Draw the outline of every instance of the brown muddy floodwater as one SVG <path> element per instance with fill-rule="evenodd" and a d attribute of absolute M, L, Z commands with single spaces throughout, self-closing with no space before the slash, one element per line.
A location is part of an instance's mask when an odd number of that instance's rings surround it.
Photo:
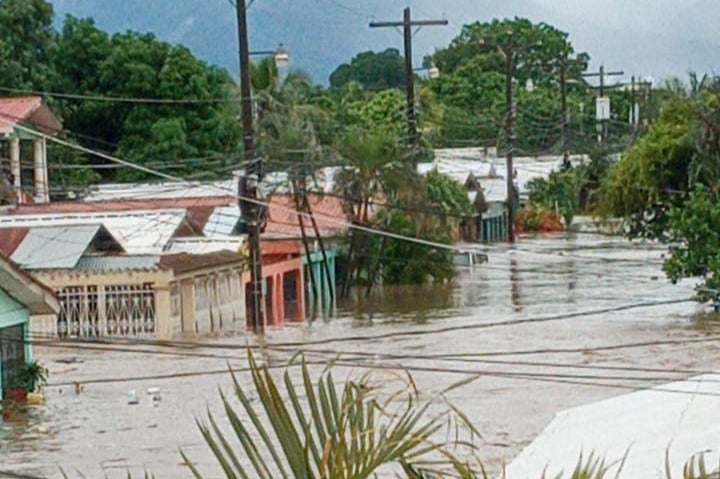
<path fill-rule="evenodd" d="M 302 342 L 310 360 L 341 357 L 337 379 L 378 365 L 409 367 L 420 390 L 429 394 L 462 378 L 461 372 L 483 373 L 482 377 L 449 395 L 452 402 L 464 410 L 482 434 L 479 453 L 495 472 L 541 431 L 558 411 L 644 387 L 692 376 L 694 372 L 719 369 L 720 341 L 713 340 L 712 331 L 696 326 L 689 317 L 698 307 L 692 302 L 669 303 L 691 297 L 693 282 L 670 286 L 661 274 L 662 247 L 630 243 L 610 237 L 584 233 L 524 240 L 510 250 L 502 246 L 491 251 L 489 264 L 461 272 L 456 285 L 395 289 L 387 288 L 371 297 L 342 306 L 337 319 L 269 331 L 264 341 L 267 345 Z M 202 347 L 188 349 L 133 345 L 133 351 L 36 348 L 36 356 L 51 369 L 46 404 L 26 412 L 8 411 L 0 425 L 0 470 L 41 477 L 61 477 L 60 466 L 69 477 L 124 477 L 128 468 L 139 478 L 146 469 L 160 479 L 191 476 L 182 465 L 178 449 L 185 451 L 210 478 L 221 476 L 193 420 L 210 409 L 221 417 L 218 390 L 231 391 L 227 365 L 246 366 L 244 351 L 230 348 Z M 299 347 L 267 349 L 263 357 L 271 364 L 283 364 Z M 256 340 L 247 334 L 202 341 L 216 345 L 245 345 Z M 156 407 L 144 392 L 151 387 L 159 387 L 163 399 Z M 140 405 L 128 405 L 128 390 L 139 392 Z M 661 371 L 613 370 L 607 366 L 642 367 Z M 77 381 L 85 386 L 79 395 L 71 384 Z M 187 372 L 203 372 L 208 374 L 182 377 Z M 476 354 L 462 359 L 448 355 Z M 353 338 L 338 342 L 326 341 L 336 338 Z M 108 378 L 129 380 L 100 382 Z"/>

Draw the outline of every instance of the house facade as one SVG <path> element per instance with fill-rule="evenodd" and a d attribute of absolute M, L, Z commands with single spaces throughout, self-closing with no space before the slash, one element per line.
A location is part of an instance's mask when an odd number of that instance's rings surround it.
<path fill-rule="evenodd" d="M 23 271 L 6 257 L 0 254 L 0 392 L 5 392 L 13 375 L 32 359 L 30 321 L 32 317 L 37 315 L 56 316 L 60 309 L 60 304 L 51 290 Z"/>

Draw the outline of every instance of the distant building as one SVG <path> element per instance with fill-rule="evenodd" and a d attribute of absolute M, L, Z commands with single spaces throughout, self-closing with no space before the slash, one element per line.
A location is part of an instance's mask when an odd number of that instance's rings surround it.
<path fill-rule="evenodd" d="M 475 217 L 461 226 L 461 236 L 459 240 L 472 242 L 477 241 L 489 243 L 503 241 L 507 238 L 507 204 L 508 194 L 505 158 L 497 157 L 497 150 L 485 148 L 455 148 L 434 150 L 434 161 L 418 164 L 418 172 L 422 175 L 434 170 L 449 176 L 466 188 L 471 202 L 475 205 L 477 213 Z M 515 157 L 514 162 L 514 184 L 518 194 L 517 200 L 521 206 L 528 201 L 528 183 L 534 179 L 547 178 L 553 171 L 557 171 L 562 167 L 563 159 L 561 155 L 530 157 Z M 571 155 L 570 160 L 572 165 L 576 166 L 591 161 L 587 155 Z"/>
<path fill-rule="evenodd" d="M 62 129 L 62 125 L 45 103 L 41 97 L 22 97 L 0 98 L 0 176 L 4 178 L 0 185 L 3 191 L 0 203 L 47 203 L 50 198 L 46 136 L 56 136 Z M 33 186 L 23 185 L 25 175 L 22 169 L 23 159 L 26 155 L 25 144 L 32 144 L 33 178 Z M 7 188 L 13 190 L 8 194 Z"/>
<path fill-rule="evenodd" d="M 39 315 L 55 316 L 60 310 L 60 304 L 52 291 L 22 270 L 5 256 L 0 254 L 0 393 L 6 392 L 10 380 L 16 372 L 32 359 L 32 349 L 30 345 L 30 318 Z"/>

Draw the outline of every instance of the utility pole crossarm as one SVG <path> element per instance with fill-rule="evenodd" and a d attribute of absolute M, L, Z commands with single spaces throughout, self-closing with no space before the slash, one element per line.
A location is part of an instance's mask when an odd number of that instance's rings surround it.
<path fill-rule="evenodd" d="M 419 20 L 415 21 L 411 21 L 409 26 L 446 26 L 449 24 L 448 20 Z M 403 22 L 393 22 L 387 21 L 385 22 L 372 22 L 369 24 L 370 28 L 398 27 L 402 27 L 406 24 Z"/>

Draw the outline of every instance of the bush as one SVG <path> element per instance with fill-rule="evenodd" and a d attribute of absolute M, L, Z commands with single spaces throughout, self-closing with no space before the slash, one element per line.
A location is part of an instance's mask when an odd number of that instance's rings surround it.
<path fill-rule="evenodd" d="M 539 232 L 543 233 L 563 231 L 563 227 L 560 218 L 555 212 L 548 208 L 542 206 L 532 205 L 520 211 L 517 216 L 516 221 L 516 232 L 519 234 L 530 232 L 532 233 Z"/>

